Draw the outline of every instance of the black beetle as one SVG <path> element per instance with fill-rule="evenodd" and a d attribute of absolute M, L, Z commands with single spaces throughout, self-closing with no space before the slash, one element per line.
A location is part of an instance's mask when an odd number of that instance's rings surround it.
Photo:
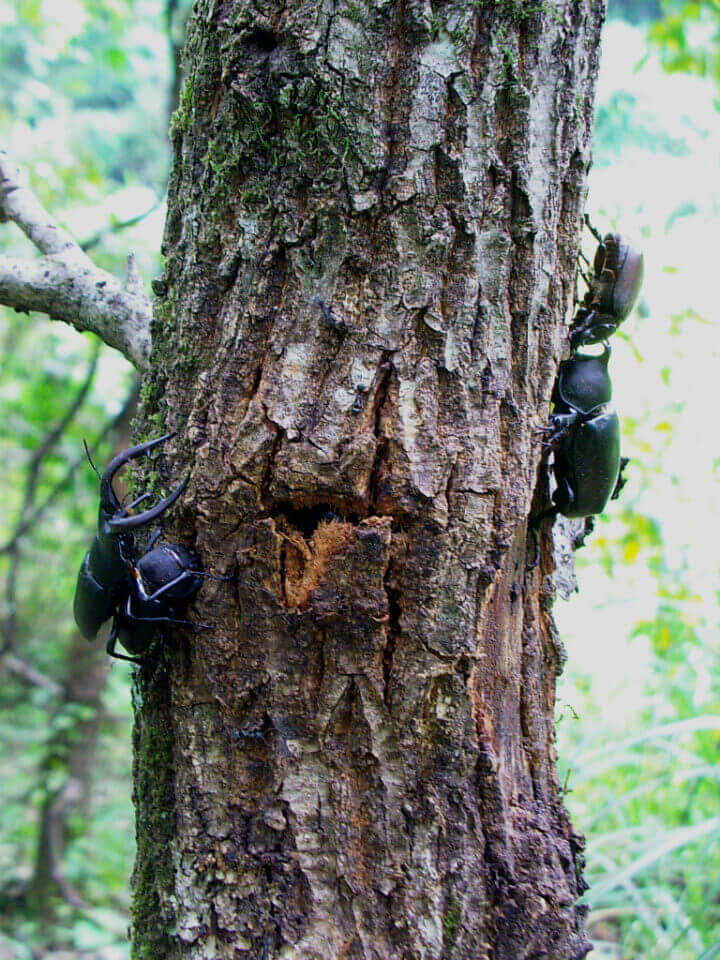
<path fill-rule="evenodd" d="M 199 589 L 203 578 L 225 579 L 202 573 L 199 559 L 183 546 L 176 544 L 154 546 L 162 531 L 158 528 L 151 536 L 142 555 L 136 559 L 134 530 L 152 523 L 177 500 L 185 488 L 189 478 L 185 478 L 170 495 L 148 510 L 136 515 L 128 515 L 131 510 L 151 495 L 145 494 L 126 507 L 122 506 L 112 487 L 113 476 L 125 464 L 144 455 L 174 435 L 168 434 L 154 440 L 129 448 L 112 459 L 100 478 L 100 499 L 98 531 L 79 571 L 74 600 L 74 616 L 82 635 L 92 641 L 103 623 L 112 617 L 113 623 L 107 646 L 108 655 L 135 663 L 147 654 L 153 637 L 161 625 L 173 624 L 195 627 L 191 622 L 181 619 L 178 615 Z M 132 656 L 115 653 L 115 645 L 119 641 Z"/>
<path fill-rule="evenodd" d="M 637 251 L 618 233 L 609 233 L 603 238 L 590 226 L 599 243 L 595 256 L 588 290 L 574 318 L 571 333 L 571 348 L 573 352 L 580 346 L 601 342 L 614 333 L 617 328 L 627 317 L 635 306 L 643 280 L 644 264 L 643 254 Z"/>
<path fill-rule="evenodd" d="M 620 425 L 618 416 L 611 404 L 612 388 L 608 367 L 610 348 L 606 343 L 601 356 L 576 354 L 561 364 L 553 395 L 554 408 L 549 427 L 545 429 L 547 447 L 554 452 L 553 469 L 557 487 L 552 496 L 554 505 L 539 517 L 536 524 L 546 517 L 559 513 L 572 518 L 591 517 L 602 512 L 607 502 L 621 487 Z"/>

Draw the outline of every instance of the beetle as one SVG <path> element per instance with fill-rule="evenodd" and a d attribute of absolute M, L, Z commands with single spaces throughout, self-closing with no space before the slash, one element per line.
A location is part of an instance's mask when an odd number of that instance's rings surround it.
<path fill-rule="evenodd" d="M 554 406 L 549 427 L 545 428 L 545 447 L 554 454 L 553 470 L 557 486 L 552 496 L 553 505 L 536 519 L 535 526 L 547 517 L 560 513 L 571 518 L 589 518 L 602 512 L 608 500 L 618 494 L 624 482 L 621 476 L 622 461 L 620 454 L 620 421 L 611 403 L 612 386 L 608 370 L 610 347 L 605 343 L 602 355 L 575 354 L 561 364 L 553 395 Z"/>
<path fill-rule="evenodd" d="M 161 625 L 177 624 L 198 629 L 197 625 L 178 616 L 200 588 L 203 578 L 228 579 L 203 573 L 199 559 L 188 549 L 178 544 L 155 545 L 162 531 L 158 528 L 152 534 L 143 553 L 137 558 L 134 531 L 150 524 L 174 504 L 185 489 L 189 475 L 169 495 L 142 513 L 131 515 L 130 511 L 151 496 L 145 493 L 126 507 L 121 504 L 112 487 L 113 477 L 123 465 L 148 454 L 175 434 L 168 434 L 123 451 L 110 461 L 100 478 L 100 499 L 97 534 L 80 567 L 74 599 L 74 616 L 82 635 L 92 641 L 103 623 L 112 617 L 113 622 L 106 648 L 108 655 L 137 663 L 147 655 L 154 636 Z M 130 656 L 114 652 L 117 641 L 127 650 Z"/>
<path fill-rule="evenodd" d="M 637 301 L 643 280 L 644 266 L 643 254 L 635 250 L 620 233 L 607 233 L 603 239 L 587 220 L 589 227 L 598 241 L 588 290 L 573 320 L 571 331 L 571 348 L 573 352 L 582 346 L 602 342 L 614 333 L 619 325 L 629 316 Z"/>

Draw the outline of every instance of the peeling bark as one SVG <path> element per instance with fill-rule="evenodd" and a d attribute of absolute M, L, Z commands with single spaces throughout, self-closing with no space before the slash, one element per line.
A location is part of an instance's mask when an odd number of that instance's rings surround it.
<path fill-rule="evenodd" d="M 136 794 L 139 842 L 134 885 L 133 949 L 135 958 L 364 960 L 579 960 L 589 949 L 583 930 L 581 841 L 567 819 L 554 766 L 553 688 L 564 657 L 551 620 L 553 558 L 548 536 L 542 540 L 540 565 L 528 571 L 527 525 L 533 501 L 547 498 L 535 429 L 547 419 L 553 382 L 566 339 L 587 170 L 602 2 L 421 2 L 410 0 L 317 4 L 197 0 L 186 50 L 188 78 L 173 125 L 175 160 L 165 244 L 167 265 L 153 330 L 153 371 L 144 396 L 146 430 L 178 429 L 177 449 L 165 464 L 167 482 L 192 466 L 192 478 L 171 534 L 196 545 L 207 568 L 234 581 L 203 586 L 193 616 L 214 628 L 183 640 L 178 634 L 139 675 L 136 690 Z"/>

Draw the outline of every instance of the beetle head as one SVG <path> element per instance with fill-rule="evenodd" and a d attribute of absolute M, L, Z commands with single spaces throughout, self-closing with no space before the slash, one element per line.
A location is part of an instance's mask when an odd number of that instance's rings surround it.
<path fill-rule="evenodd" d="M 177 500 L 186 487 L 189 477 L 188 475 L 169 496 L 161 500 L 153 507 L 138 514 L 128 516 L 126 510 L 117 498 L 112 485 L 114 475 L 127 463 L 147 454 L 154 448 L 175 435 L 171 433 L 145 443 L 134 446 L 123 451 L 110 461 L 100 479 L 100 498 L 99 525 L 101 532 L 105 532 L 109 535 L 123 531 L 129 531 L 148 524 L 156 519 Z M 135 505 L 150 496 L 147 494 L 135 501 Z"/>

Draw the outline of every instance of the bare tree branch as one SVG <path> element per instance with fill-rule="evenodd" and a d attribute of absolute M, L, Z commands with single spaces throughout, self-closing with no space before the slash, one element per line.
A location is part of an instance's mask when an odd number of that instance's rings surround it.
<path fill-rule="evenodd" d="M 52 679 L 39 671 L 13 653 L 5 653 L 2 658 L 2 664 L 5 668 L 31 685 L 46 689 L 56 697 L 62 696 L 63 691 L 63 687 Z"/>
<path fill-rule="evenodd" d="M 121 352 L 140 370 L 147 369 L 151 348 L 150 337 L 151 303 L 130 263 L 128 278 L 123 281 L 96 266 L 69 234 L 54 220 L 31 191 L 21 183 L 19 171 L 0 150 L 0 220 L 13 221 L 44 255 L 36 260 L 0 256 L 0 303 L 22 312 L 36 311 L 70 324 L 80 331 L 90 330 L 106 343 Z"/>

